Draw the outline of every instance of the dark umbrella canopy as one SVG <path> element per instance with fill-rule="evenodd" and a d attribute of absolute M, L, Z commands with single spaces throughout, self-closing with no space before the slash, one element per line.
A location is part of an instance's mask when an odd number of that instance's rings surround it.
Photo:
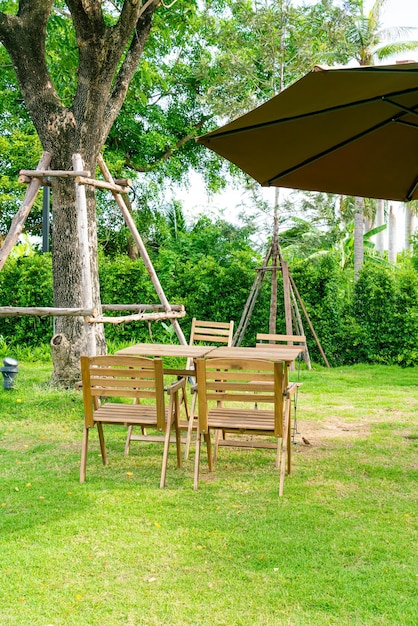
<path fill-rule="evenodd" d="M 338 69 L 317 68 L 264 104 L 230 123 L 196 139 L 238 166 L 264 186 L 275 186 L 402 201 L 418 199 L 418 62 L 385 66 L 373 66 Z"/>

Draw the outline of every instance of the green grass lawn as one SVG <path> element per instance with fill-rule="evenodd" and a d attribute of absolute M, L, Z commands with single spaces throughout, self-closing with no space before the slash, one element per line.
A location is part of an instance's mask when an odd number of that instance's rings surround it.
<path fill-rule="evenodd" d="M 162 446 L 133 442 L 129 458 L 122 457 L 126 430 L 112 427 L 105 430 L 110 465 L 102 467 L 96 432 L 91 435 L 86 484 L 79 485 L 79 464 L 82 429 L 82 398 L 78 391 L 56 391 L 49 386 L 50 364 L 21 362 L 14 390 L 0 390 L 0 626 L 71 626 L 238 625 L 242 626 L 418 625 L 417 493 L 418 489 L 418 370 L 382 366 L 303 370 L 292 475 L 286 478 L 284 498 L 278 499 L 278 478 L 272 451 L 222 449 L 214 474 L 208 475 L 205 452 L 199 491 L 193 492 L 193 453 L 182 469 L 176 469 L 175 446 L 171 448 L 166 489 L 158 489 Z"/>

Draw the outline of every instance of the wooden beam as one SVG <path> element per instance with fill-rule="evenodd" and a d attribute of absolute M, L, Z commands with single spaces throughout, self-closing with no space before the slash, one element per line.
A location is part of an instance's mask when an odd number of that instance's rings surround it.
<path fill-rule="evenodd" d="M 77 214 L 77 224 L 79 251 L 81 270 L 82 289 L 81 296 L 81 303 L 84 308 L 93 308 L 93 289 L 88 227 L 87 200 L 85 187 L 77 183 L 78 177 L 75 178 L 76 184 L 75 183 Z M 88 356 L 96 356 L 97 352 L 96 337 L 94 328 L 85 322 L 86 337 Z M 80 153 L 74 153 L 72 157 L 73 171 L 80 171 L 84 164 Z"/>
<path fill-rule="evenodd" d="M 149 310 L 157 312 L 159 311 L 163 311 L 164 309 L 163 305 L 153 304 L 152 305 L 146 304 L 102 304 L 102 311 L 138 311 L 142 310 L 144 311 Z M 170 308 L 174 311 L 184 311 L 184 306 L 172 304 Z"/>
<path fill-rule="evenodd" d="M 40 180 L 36 179 L 30 183 L 28 188 L 22 205 L 14 217 L 8 234 L 0 251 L 0 270 L 2 269 L 13 247 L 21 234 L 26 220 L 36 198 L 38 192 L 41 185 Z M 38 166 L 44 168 L 48 167 L 52 157 L 51 153 L 44 152 L 39 162 Z"/>
<path fill-rule="evenodd" d="M 167 312 L 171 311 L 171 307 L 164 292 L 142 239 L 139 233 L 134 220 L 130 214 L 122 197 L 118 192 L 111 191 L 121 211 L 126 224 L 131 232 L 135 242 L 138 247 L 141 257 L 147 270 L 153 284 L 161 303 Z M 107 181 L 114 184 L 113 179 L 105 163 L 103 156 L 99 153 L 98 158 L 98 163 L 104 177 Z M 188 343 L 181 328 L 176 319 L 172 319 L 172 324 L 176 332 L 177 337 L 182 345 L 187 345 Z"/>
<path fill-rule="evenodd" d="M 110 323 L 116 325 L 131 321 L 157 321 L 167 319 L 176 319 L 184 317 L 186 314 L 185 310 L 181 311 L 168 311 L 157 313 L 142 313 L 125 316 L 112 317 L 110 316 L 90 317 L 86 317 L 86 321 L 90 324 L 99 323 Z"/>
<path fill-rule="evenodd" d="M 50 316 L 81 316 L 83 317 L 95 315 L 97 309 L 91 308 L 67 308 L 45 307 L 9 307 L 0 307 L 0 318 L 6 317 L 29 316 L 49 317 Z"/>
<path fill-rule="evenodd" d="M 32 178 L 55 177 L 71 177 L 84 176 L 88 177 L 91 175 L 89 171 L 85 170 L 74 171 L 60 170 L 56 170 L 42 169 L 40 168 L 36 170 L 20 170 L 19 175 L 24 176 Z"/>
<path fill-rule="evenodd" d="M 33 178 L 22 174 L 20 174 L 18 178 L 18 183 L 29 184 L 32 182 Z M 46 179 L 47 178 L 39 178 L 39 179 L 41 186 L 51 186 L 51 181 Z"/>
<path fill-rule="evenodd" d="M 109 190 L 113 192 L 121 194 L 125 194 L 130 191 L 130 187 L 123 187 L 106 181 L 91 179 L 93 178 L 88 178 L 81 176 L 76 176 L 75 182 L 82 185 L 88 185 L 92 186 L 96 188 L 101 188 Z"/>
<path fill-rule="evenodd" d="M 307 311 L 305 306 L 301 297 L 294 281 L 293 277 L 289 274 L 291 285 L 296 296 L 300 304 L 311 331 L 314 337 L 322 357 L 327 367 L 330 368 L 330 366 L 324 351 L 322 347 L 318 337 L 315 331 Z"/>

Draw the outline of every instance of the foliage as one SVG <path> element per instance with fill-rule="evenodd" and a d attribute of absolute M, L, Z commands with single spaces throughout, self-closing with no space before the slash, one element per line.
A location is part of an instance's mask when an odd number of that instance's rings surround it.
<path fill-rule="evenodd" d="M 418 275 L 408 254 L 401 258 L 395 267 L 385 262 L 376 265 L 371 256 L 366 262 L 357 284 L 353 286 L 352 273 L 346 271 L 336 250 L 331 249 L 320 254 L 290 258 L 290 270 L 318 337 L 331 365 L 363 362 L 413 365 L 418 363 L 416 340 L 418 333 Z M 232 320 L 238 324 L 262 259 L 252 248 L 252 226 L 236 227 L 220 219 L 212 221 L 207 217 L 200 217 L 191 227 L 183 222 L 181 212 L 174 206 L 165 219 L 161 215 L 162 227 L 153 243 L 148 249 L 163 288 L 170 302 L 184 305 L 188 316 L 179 321 L 187 338 L 192 317 L 222 321 Z M 0 275 L 0 306 L 52 306 L 51 265 L 50 256 L 37 254 L 9 259 Z M 143 263 L 118 253 L 109 257 L 102 252 L 99 263 L 102 302 L 109 304 L 158 303 L 158 299 Z M 51 318 L 14 317 L 8 319 L 0 318 L 0 334 L 9 346 L 39 346 L 53 335 Z M 131 343 L 151 340 L 164 342 L 171 341 L 170 324 L 134 322 L 104 326 L 108 344 L 118 342 Z M 254 345 L 256 332 L 268 332 L 270 293 L 269 273 L 266 274 L 243 344 Z M 322 358 L 305 319 L 303 320 L 311 358 L 320 363 Z M 284 332 L 283 288 L 279 276 L 277 332 Z M 152 240 L 153 233 L 149 232 L 148 245 Z M 288 247 L 282 249 L 287 260 Z"/>
<path fill-rule="evenodd" d="M 50 254 L 32 254 L 28 256 L 12 257 L 8 259 L 0 274 L 0 306 L 16 306 L 20 307 L 53 306 L 52 281 L 52 266 Z M 0 318 L 0 333 L 10 345 L 17 346 L 26 345 L 35 346 L 49 341 L 53 334 L 53 322 L 51 317 L 41 317 L 26 316 L 18 317 Z"/>
<path fill-rule="evenodd" d="M 356 284 L 351 314 L 346 318 L 352 322 L 353 349 L 349 362 L 367 362 L 398 363 L 402 365 L 413 365 L 417 363 L 416 337 L 418 336 L 418 275 L 407 263 L 397 269 L 389 269 L 369 264 L 365 265 Z"/>

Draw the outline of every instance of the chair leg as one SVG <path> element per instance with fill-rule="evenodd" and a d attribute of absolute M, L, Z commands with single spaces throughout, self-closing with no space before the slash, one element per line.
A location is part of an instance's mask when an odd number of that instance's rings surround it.
<path fill-rule="evenodd" d="M 196 442 L 195 466 L 194 469 L 194 490 L 198 490 L 199 476 L 200 457 L 201 441 L 201 434 L 199 430 L 199 427 L 197 427 Z"/>
<path fill-rule="evenodd" d="M 105 444 L 103 432 L 103 427 L 101 422 L 97 422 L 97 426 L 99 439 L 102 458 L 103 464 L 108 466 L 108 462 Z"/>
<path fill-rule="evenodd" d="M 222 431 L 217 429 L 216 431 L 215 429 L 214 444 L 213 463 L 216 463 L 218 459 L 219 439 L 221 435 Z"/>
<path fill-rule="evenodd" d="M 128 431 L 126 440 L 124 452 L 124 456 L 128 456 L 130 451 L 130 445 L 133 428 L 133 425 L 129 425 L 128 427 Z"/>
<path fill-rule="evenodd" d="M 212 472 L 213 470 L 212 451 L 211 438 L 210 433 L 206 433 L 204 436 L 207 448 L 207 452 L 209 471 Z"/>
<path fill-rule="evenodd" d="M 162 467 L 160 483 L 160 488 L 164 488 L 166 480 L 166 475 L 168 459 L 168 453 L 170 441 L 171 427 L 171 423 L 167 422 L 165 435 L 164 442 L 164 449 L 163 454 Z"/>
<path fill-rule="evenodd" d="M 279 493 L 279 497 L 283 496 L 284 486 L 284 481 L 286 469 L 286 458 L 288 457 L 289 439 L 290 428 L 289 427 L 289 399 L 287 398 L 285 402 L 284 423 L 283 440 L 281 460 L 280 467 L 280 476 Z"/>
<path fill-rule="evenodd" d="M 84 483 L 86 475 L 86 471 L 87 455 L 88 445 L 89 429 L 84 426 L 82 445 L 81 457 L 80 470 L 80 483 Z"/>
<path fill-rule="evenodd" d="M 282 445 L 283 441 L 282 437 L 279 437 L 278 440 L 277 444 L 276 461 L 275 465 L 276 469 L 279 469 L 280 467 L 281 456 L 282 450 Z"/>
<path fill-rule="evenodd" d="M 180 406 L 182 402 L 184 405 L 186 418 L 189 422 L 190 416 L 188 407 L 187 394 L 186 390 L 184 387 L 182 390 L 182 398 L 180 404 Z"/>
<path fill-rule="evenodd" d="M 191 409 L 190 415 L 188 417 L 188 426 L 186 440 L 184 458 L 186 460 L 188 459 L 191 442 L 192 437 L 192 433 L 195 417 L 195 412 L 197 397 L 197 392 L 193 393 Z"/>
<path fill-rule="evenodd" d="M 181 468 L 182 464 L 181 445 L 181 432 L 179 427 L 180 415 L 180 402 L 177 393 L 175 397 L 174 408 L 174 423 L 176 438 L 177 465 L 178 468 Z"/>

